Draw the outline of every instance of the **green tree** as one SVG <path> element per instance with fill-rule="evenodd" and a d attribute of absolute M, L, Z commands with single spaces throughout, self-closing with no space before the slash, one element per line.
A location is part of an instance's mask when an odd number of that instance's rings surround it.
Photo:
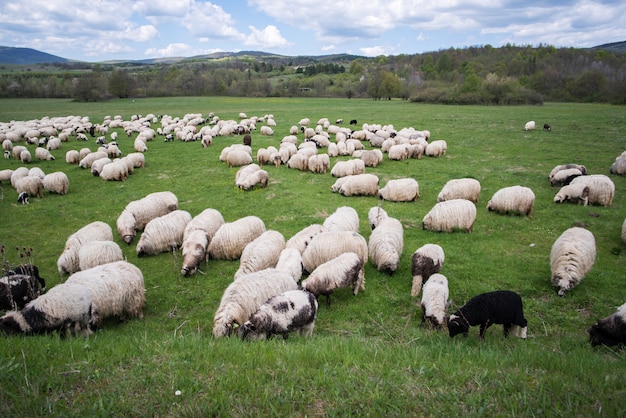
<path fill-rule="evenodd" d="M 108 90 L 111 94 L 117 97 L 122 98 L 129 98 L 132 94 L 133 84 L 133 80 L 131 76 L 125 71 L 119 70 L 114 70 L 109 77 Z"/>

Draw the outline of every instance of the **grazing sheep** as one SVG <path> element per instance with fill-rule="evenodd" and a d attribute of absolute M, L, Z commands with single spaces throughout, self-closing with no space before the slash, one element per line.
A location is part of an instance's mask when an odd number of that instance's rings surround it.
<path fill-rule="evenodd" d="M 443 265 L 445 257 L 444 252 L 442 247 L 436 244 L 425 244 L 414 252 L 412 256 L 411 268 L 412 272 L 412 280 L 411 297 L 417 297 L 421 291 L 423 282 L 428 280 L 430 276 L 436 273 L 439 273 Z"/>
<path fill-rule="evenodd" d="M 23 204 L 21 205 L 25 205 L 29 204 L 29 197 L 27 192 L 20 192 L 18 196 L 17 202 Z"/>
<path fill-rule="evenodd" d="M 102 169 L 106 164 L 110 164 L 112 161 L 110 158 L 106 157 L 105 158 L 101 158 L 93 162 L 91 166 L 91 174 L 95 176 L 99 176 Z"/>
<path fill-rule="evenodd" d="M 330 165 L 330 159 L 328 154 L 317 154 L 309 157 L 308 160 L 308 168 L 311 172 L 316 173 L 326 173 Z"/>
<path fill-rule="evenodd" d="M 250 164 L 253 162 L 252 157 L 247 151 L 240 149 L 235 148 L 229 151 L 226 155 L 225 161 L 227 162 L 229 168 L 234 167 L 238 167 Z"/>
<path fill-rule="evenodd" d="M 352 288 L 355 296 L 361 291 L 365 291 L 364 264 L 360 256 L 353 252 L 345 252 L 317 266 L 306 279 L 302 281 L 301 285 L 302 289 L 309 291 L 317 297 L 321 295 L 326 296 L 328 305 L 330 306 L 330 296 L 335 289 L 344 288 Z"/>
<path fill-rule="evenodd" d="M 202 260 L 208 260 L 208 246 L 218 229 L 225 223 L 222 215 L 217 209 L 207 208 L 193 218 L 186 226 L 183 234 L 182 253 L 183 259 L 181 273 L 187 276 L 195 273 L 199 265 Z"/>
<path fill-rule="evenodd" d="M 393 274 L 399 266 L 400 258 L 402 254 L 404 242 L 403 237 L 403 227 L 398 219 L 390 217 L 381 220 L 377 226 L 371 233 L 368 244 L 369 257 L 377 270 L 389 274 Z"/>
<path fill-rule="evenodd" d="M 288 272 L 293 278 L 296 283 L 300 282 L 303 273 L 302 256 L 301 252 L 296 248 L 289 248 L 285 247 L 281 252 L 278 260 L 275 267 L 276 269 Z"/>
<path fill-rule="evenodd" d="M 447 142 L 444 140 L 436 140 L 431 142 L 426 146 L 425 153 L 427 156 L 436 157 L 440 157 L 445 154 L 446 154 L 447 150 Z"/>
<path fill-rule="evenodd" d="M 611 179 L 605 175 L 597 174 L 595 175 L 589 175 L 577 177 L 571 181 L 570 185 L 578 185 L 582 184 L 589 187 L 588 200 L 588 204 L 595 204 L 607 207 L 610 207 L 615 193 L 615 185 Z"/>
<path fill-rule="evenodd" d="M 562 187 L 557 193 L 553 199 L 554 203 L 558 203 L 569 202 L 577 204 L 581 204 L 584 206 L 588 206 L 589 196 L 589 187 L 584 184 L 580 183 L 578 184 L 570 184 Z"/>
<path fill-rule="evenodd" d="M 157 217 L 162 216 L 174 210 L 178 209 L 178 199 L 171 191 L 150 193 L 141 199 L 129 202 L 119 216 L 116 222 L 117 230 L 125 243 L 130 244 L 134 238 L 137 230 L 141 231 L 149 221 Z"/>
<path fill-rule="evenodd" d="M 61 141 L 59 138 L 55 137 L 51 137 L 48 141 L 46 145 L 47 150 L 53 150 L 60 149 L 61 147 Z"/>
<path fill-rule="evenodd" d="M 281 253 L 285 246 L 285 241 L 284 237 L 280 232 L 273 230 L 267 230 L 245 246 L 241 254 L 240 261 L 240 266 L 234 275 L 234 279 L 236 280 L 246 274 L 269 268 L 274 268 L 278 261 Z"/>
<path fill-rule="evenodd" d="M 487 205 L 487 210 L 505 214 L 513 213 L 527 216 L 531 216 L 535 198 L 533 191 L 530 188 L 522 186 L 511 186 L 500 189 L 496 191 Z"/>
<path fill-rule="evenodd" d="M 43 179 L 45 176 L 45 174 L 41 168 L 37 167 L 31 167 L 28 172 L 28 176 L 34 177 L 38 177 L 39 178 L 43 181 Z"/>
<path fill-rule="evenodd" d="M 136 247 L 136 252 L 139 257 L 146 255 L 154 255 L 172 250 L 178 248 L 182 245 L 184 231 L 187 224 L 191 221 L 192 217 L 189 212 L 178 209 L 161 216 L 153 219 L 146 224 L 145 228 L 140 238 Z"/>
<path fill-rule="evenodd" d="M 128 167 L 124 161 L 116 160 L 112 162 L 103 166 L 99 176 L 102 180 L 109 181 L 125 181 L 129 174 Z"/>
<path fill-rule="evenodd" d="M 271 298 L 261 305 L 239 329 L 239 334 L 243 340 L 257 340 L 268 339 L 273 335 L 281 335 L 285 340 L 291 331 L 296 331 L 300 336 L 308 337 L 312 335 L 317 314 L 318 304 L 316 297 L 312 294 L 304 290 L 289 290 Z"/>
<path fill-rule="evenodd" d="M 235 175 L 235 184 L 239 187 L 243 182 L 246 177 L 256 171 L 261 170 L 260 166 L 259 165 L 255 163 L 250 163 L 252 164 L 245 165 L 240 167 L 237 171 Z"/>
<path fill-rule="evenodd" d="M 383 200 L 398 202 L 409 202 L 416 201 L 419 196 L 419 186 L 417 181 L 412 178 L 403 178 L 399 179 L 389 180 L 385 186 L 378 191 L 378 196 Z"/>
<path fill-rule="evenodd" d="M 240 258 L 245 246 L 263 233 L 266 229 L 264 223 L 259 217 L 253 216 L 247 216 L 231 222 L 225 223 L 218 229 L 209 245 L 209 256 L 214 259 L 225 260 L 236 260 Z"/>
<path fill-rule="evenodd" d="M 362 174 L 351 175 L 339 178 L 335 182 L 331 187 L 332 192 L 337 192 L 344 196 L 377 196 L 379 188 L 379 178 L 375 174 L 366 173 Z"/>
<path fill-rule="evenodd" d="M 545 123 L 543 126 L 543 130 L 547 131 L 551 131 L 551 126 L 549 124 Z"/>
<path fill-rule="evenodd" d="M 45 293 L 27 303 L 21 311 L 10 311 L 0 318 L 0 328 L 8 333 L 14 333 L 37 334 L 56 331 L 64 337 L 68 329 L 73 336 L 78 329 L 85 336 L 89 335 L 91 325 L 94 324 L 97 307 L 92 305 L 92 299 L 88 288 L 80 284 L 72 283 L 62 283 L 55 286 Z"/>
<path fill-rule="evenodd" d="M 422 312 L 422 325 L 427 319 L 433 328 L 441 328 L 446 322 L 446 309 L 449 295 L 448 280 L 444 275 L 437 273 L 433 273 L 424 285 L 421 302 L 420 304 Z"/>
<path fill-rule="evenodd" d="M 359 174 L 363 174 L 365 171 L 365 164 L 363 160 L 359 159 L 351 159 L 346 161 L 337 161 L 331 170 L 331 175 L 334 177 L 342 177 L 354 175 Z"/>
<path fill-rule="evenodd" d="M 67 194 L 69 187 L 69 180 L 67 176 L 64 172 L 58 172 L 48 173 L 43 180 L 43 185 L 44 189 L 51 193 L 55 193 L 63 195 Z"/>
<path fill-rule="evenodd" d="M 143 168 L 145 165 L 145 158 L 144 154 L 137 152 L 133 152 L 135 153 L 129 153 L 125 158 L 126 160 L 131 162 L 133 168 Z"/>
<path fill-rule="evenodd" d="M 454 179 L 447 181 L 437 197 L 437 202 L 440 202 L 455 199 L 465 199 L 477 204 L 481 189 L 481 185 L 478 180 L 471 178 L 460 178 L 458 179 Z"/>
<path fill-rule="evenodd" d="M 14 170 L 10 169 L 2 169 L 4 170 L 0 170 L 0 183 L 2 183 L 2 181 L 9 181 L 10 183 L 11 177 L 12 175 Z"/>
<path fill-rule="evenodd" d="M 596 254 L 596 247 L 594 235 L 586 229 L 578 227 L 572 227 L 563 232 L 552 245 L 550 255 L 551 276 L 551 281 L 553 285 L 559 288 L 558 295 L 562 296 L 581 282 L 586 274 L 591 270 L 595 262 Z"/>
<path fill-rule="evenodd" d="M 35 148 L 35 157 L 39 160 L 55 160 L 54 156 L 52 155 L 48 149 L 40 147 Z"/>
<path fill-rule="evenodd" d="M 302 259 L 304 270 L 309 273 L 322 264 L 346 252 L 353 252 L 359 255 L 359 256 L 364 265 L 368 260 L 368 247 L 366 239 L 356 232 L 350 231 L 328 231 L 317 234 L 311 241 L 305 250 L 302 254 Z"/>
<path fill-rule="evenodd" d="M 66 163 L 71 164 L 79 164 L 80 160 L 80 156 L 78 151 L 76 150 L 70 150 L 66 152 L 66 158 L 65 156 Z"/>
<path fill-rule="evenodd" d="M 626 156 L 619 156 L 613 163 L 610 168 L 610 172 L 611 174 L 624 175 L 626 174 Z"/>
<path fill-rule="evenodd" d="M 569 169 L 565 169 L 557 171 L 554 175 L 550 177 L 550 182 L 551 186 L 559 186 L 566 185 L 570 184 L 573 179 L 584 174 L 582 172 L 579 168 L 571 168 Z"/>
<path fill-rule="evenodd" d="M 18 274 L 12 273 L 0 278 L 0 310 L 18 310 L 23 308 L 26 304 L 40 295 L 45 285 L 45 280 L 43 286 L 39 279 L 33 275 L 27 274 Z"/>
<path fill-rule="evenodd" d="M 304 152 L 297 152 L 289 157 L 289 160 L 287 161 L 287 165 L 289 168 L 296 169 L 302 171 L 308 171 L 308 163 L 310 156 Z"/>
<path fill-rule="evenodd" d="M 250 190 L 254 188 L 257 184 L 264 188 L 268 187 L 269 179 L 269 175 L 267 171 L 260 169 L 254 171 L 247 175 L 239 182 L 237 184 L 238 187 L 243 190 Z"/>
<path fill-rule="evenodd" d="M 388 217 L 388 213 L 380 206 L 376 206 L 369 209 L 368 214 L 368 220 L 371 230 L 374 230 L 380 222 L 380 221 Z"/>
<path fill-rule="evenodd" d="M 136 152 L 143 153 L 148 151 L 148 148 L 146 142 L 145 142 L 139 137 L 137 137 L 134 141 L 133 148 Z"/>
<path fill-rule="evenodd" d="M 74 233 L 70 235 L 66 241 L 64 249 L 57 261 L 58 270 L 60 274 L 66 273 L 70 274 L 80 270 L 80 265 L 78 255 L 80 248 L 88 242 L 97 241 L 113 241 L 113 236 L 111 227 L 105 223 L 100 221 L 96 221 L 84 226 Z"/>
<path fill-rule="evenodd" d="M 563 170 L 575 169 L 579 170 L 582 174 L 583 175 L 587 175 L 588 173 L 586 166 L 573 163 L 569 163 L 571 164 L 564 164 L 555 166 L 551 171 L 549 175 L 549 179 L 551 184 L 553 182 L 553 178 L 557 175 L 557 173 Z"/>
<path fill-rule="evenodd" d="M 39 198 L 43 198 L 43 183 L 41 178 L 33 176 L 27 176 L 16 179 L 15 188 L 18 194 L 25 192 L 30 196 L 35 196 Z"/>
<path fill-rule="evenodd" d="M 89 168 L 90 168 L 94 161 L 95 161 L 101 158 L 107 158 L 108 156 L 106 152 L 100 151 L 96 151 L 98 152 L 92 152 L 88 154 L 79 161 L 79 167 L 84 169 Z"/>
<path fill-rule="evenodd" d="M 21 162 L 26 164 L 31 162 L 32 161 L 32 157 L 30 152 L 28 150 L 24 150 L 20 153 L 20 157 L 19 158 Z"/>
<path fill-rule="evenodd" d="M 10 179 L 11 186 L 16 189 L 16 186 L 18 179 L 28 176 L 29 170 L 28 168 L 24 167 L 19 167 L 12 171 Z"/>
<path fill-rule="evenodd" d="M 291 237 L 286 243 L 285 248 L 295 248 L 302 254 L 305 250 L 313 238 L 320 233 L 328 231 L 326 227 L 320 224 L 311 224 L 298 232 Z"/>
<path fill-rule="evenodd" d="M 471 201 L 463 199 L 454 199 L 437 203 L 424 217 L 422 223 L 423 229 L 441 232 L 454 232 L 457 230 L 471 232 L 476 218 L 476 207 Z"/>
<path fill-rule="evenodd" d="M 376 149 L 374 150 L 365 150 L 361 152 L 360 159 L 363 160 L 365 167 L 377 167 L 383 160 L 383 155 L 382 150 Z"/>
<path fill-rule="evenodd" d="M 78 252 L 79 268 L 82 271 L 100 265 L 123 260 L 124 258 L 121 249 L 118 244 L 113 241 L 92 241 L 81 246 Z"/>
<path fill-rule="evenodd" d="M 121 321 L 130 318 L 143 318 L 143 309 L 145 305 L 145 287 L 143 274 L 139 268 L 126 261 L 118 261 L 93 267 L 73 274 L 67 279 L 66 283 L 79 284 L 88 288 L 92 300 L 97 309 L 97 316 L 94 325 L 100 325 L 104 319 L 111 317 L 118 317 Z"/>
<path fill-rule="evenodd" d="M 359 232 L 359 218 L 358 214 L 354 208 L 347 206 L 342 206 L 337 208 L 334 212 L 325 219 L 323 223 L 324 228 L 328 231 L 350 231 Z"/>
<path fill-rule="evenodd" d="M 617 308 L 616 312 L 605 318 L 599 320 L 593 325 L 588 330 L 590 342 L 592 346 L 604 345 L 609 346 L 622 345 L 626 345 L 626 303 Z"/>
<path fill-rule="evenodd" d="M 213 336 L 218 338 L 230 335 L 236 326 L 242 325 L 249 319 L 251 315 L 259 309 L 263 302 L 286 291 L 297 289 L 297 285 L 293 278 L 288 272 L 275 269 L 267 269 L 245 275 L 239 279 L 232 282 L 224 291 L 218 308 L 214 317 Z"/>
<path fill-rule="evenodd" d="M 536 125 L 535 121 L 527 121 L 524 127 L 525 132 L 526 131 L 531 131 L 535 129 Z"/>
<path fill-rule="evenodd" d="M 523 305 L 521 297 L 517 293 L 507 290 L 498 290 L 477 295 L 472 298 L 462 307 L 449 317 L 448 324 L 449 336 L 453 337 L 458 334 L 463 333 L 464 337 L 468 335 L 468 330 L 470 326 L 480 325 L 479 339 L 483 339 L 487 328 L 493 324 L 503 324 L 504 337 L 508 337 L 509 331 L 513 330 L 513 334 L 521 338 L 525 339 L 527 335 L 527 321 L 523 314 Z"/>

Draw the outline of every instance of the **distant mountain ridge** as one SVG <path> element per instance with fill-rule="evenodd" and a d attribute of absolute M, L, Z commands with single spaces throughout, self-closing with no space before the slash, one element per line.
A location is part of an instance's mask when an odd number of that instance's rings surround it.
<path fill-rule="evenodd" d="M 189 57 L 178 57 L 154 58 L 139 60 L 120 60 L 106 61 L 102 63 L 131 63 L 146 64 L 169 63 L 191 60 L 213 60 L 244 59 L 272 61 L 279 63 L 290 63 L 294 65 L 305 65 L 309 63 L 349 61 L 368 57 L 350 54 L 344 54 L 288 56 L 259 51 L 250 51 L 228 52 L 227 51 Z M 29 48 L 0 46 L 0 64 L 12 64 L 25 65 L 49 63 L 67 63 L 76 61 Z M 626 52 L 626 41 L 621 41 L 594 46 L 588 49 L 600 49 L 620 53 Z"/>

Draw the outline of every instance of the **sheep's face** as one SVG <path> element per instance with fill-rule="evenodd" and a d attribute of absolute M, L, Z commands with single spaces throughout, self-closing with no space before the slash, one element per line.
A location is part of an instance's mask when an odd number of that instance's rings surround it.
<path fill-rule="evenodd" d="M 609 323 L 610 321 L 606 319 L 600 319 L 593 325 L 588 329 L 589 335 L 589 339 L 592 346 L 604 345 L 611 346 L 625 343 L 623 335 L 621 341 L 618 335 L 614 335 L 612 324 Z"/>
<path fill-rule="evenodd" d="M 468 326 L 466 322 L 462 318 L 454 314 L 449 317 L 448 323 L 448 331 L 451 338 L 461 333 L 467 337 L 468 333 Z"/>

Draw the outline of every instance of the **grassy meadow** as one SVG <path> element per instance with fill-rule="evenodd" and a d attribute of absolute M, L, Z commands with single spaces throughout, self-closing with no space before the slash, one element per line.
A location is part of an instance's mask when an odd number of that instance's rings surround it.
<path fill-rule="evenodd" d="M 379 175 L 381 187 L 390 179 L 412 176 L 418 180 L 421 198 L 411 203 L 382 202 L 382 207 L 405 226 L 401 267 L 391 276 L 377 272 L 370 262 L 365 266 L 366 290 L 355 297 L 347 288 L 334 293 L 329 307 L 322 298 L 313 336 L 244 343 L 236 338 L 216 339 L 211 335 L 214 312 L 239 263 L 211 260 L 188 279 L 180 275 L 181 251 L 140 258 L 134 253 L 138 236 L 129 247 L 114 233 L 128 260 L 144 273 L 147 303 L 144 320 L 109 321 L 88 339 L 47 336 L 0 336 L 0 416 L 488 416 L 624 416 L 626 412 L 626 359 L 624 350 L 589 346 L 587 329 L 596 319 L 610 314 L 625 301 L 626 247 L 619 236 L 626 214 L 626 178 L 609 174 L 610 163 L 626 148 L 626 112 L 623 107 L 589 104 L 556 104 L 528 107 L 480 107 L 422 105 L 399 100 L 194 98 L 128 99 L 89 104 L 60 100 L 0 100 L 0 122 L 70 115 L 88 116 L 96 124 L 107 115 L 159 114 L 214 113 L 224 119 L 237 119 L 239 112 L 260 116 L 272 113 L 278 125 L 272 138 L 253 134 L 253 149 L 277 144 L 302 117 L 338 119 L 431 130 L 431 139 L 446 139 L 449 151 L 442 158 L 385 162 L 369 172 Z M 217 160 L 223 147 L 242 140 L 236 136 L 215 138 L 212 146 L 203 150 L 199 143 L 165 142 L 160 138 L 148 143 L 145 168 L 138 169 L 124 182 L 105 182 L 65 160 L 65 151 L 86 146 L 73 140 L 52 153 L 57 160 L 30 162 L 47 172 L 64 171 L 71 181 L 68 195 L 47 194 L 22 207 L 9 183 L 0 184 L 0 238 L 8 263 L 24 262 L 22 248 L 32 248 L 31 258 L 50 287 L 66 279 L 57 272 L 56 261 L 68 236 L 89 222 L 101 220 L 115 228 L 115 221 L 126 204 L 151 192 L 169 190 L 178 195 L 179 207 L 195 215 L 210 207 L 220 211 L 227 222 L 252 214 L 288 238 L 311 223 L 320 223 L 339 206 L 349 205 L 359 212 L 362 236 L 369 238 L 367 210 L 380 202 L 374 197 L 344 197 L 331 192 L 332 176 L 269 166 L 270 187 L 244 192 L 234 186 L 235 169 Z M 503 338 L 501 325 L 489 328 L 484 341 L 479 341 L 477 327 L 465 338 L 422 327 L 418 300 L 410 297 L 412 252 L 426 243 L 438 243 L 446 251 L 442 273 L 448 278 L 453 310 L 478 293 L 505 288 L 521 293 L 528 325 L 528 339 Z M 561 298 L 550 282 L 549 251 L 559 234 L 576 224 L 592 230 L 597 244 L 597 262 L 582 284 Z M 447 179 L 474 176 L 482 186 L 473 233 L 446 234 L 422 230 L 421 223 Z M 608 174 L 617 188 L 612 208 L 552 203 L 556 191 L 546 179 L 552 167 L 564 163 L 585 164 L 591 174 Z M 494 191 L 513 184 L 530 187 L 537 197 L 531 218 L 488 213 L 486 205 Z M 120 131 L 118 142 L 123 153 L 132 152 L 133 141 Z M 0 159 L 0 169 L 21 167 L 17 160 Z M 528 133 L 522 129 L 527 120 L 536 120 L 539 129 Z M 540 130 L 544 123 L 552 124 L 552 132 Z M 92 138 L 87 146 L 97 148 Z"/>

